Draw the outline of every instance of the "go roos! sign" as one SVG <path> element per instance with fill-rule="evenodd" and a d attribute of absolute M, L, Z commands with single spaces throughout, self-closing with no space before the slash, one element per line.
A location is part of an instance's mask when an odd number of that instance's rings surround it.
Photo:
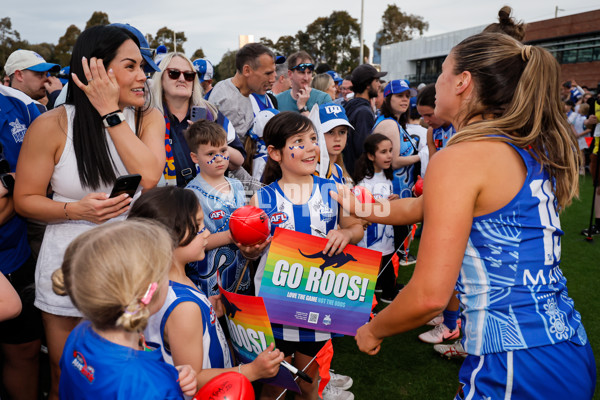
<path fill-rule="evenodd" d="M 369 320 L 374 290 L 382 253 L 351 245 L 346 246 L 342 253 L 330 257 L 322 252 L 328 240 L 322 238 L 277 227 L 272 239 L 259 294 L 263 298 L 271 322 L 281 323 L 306 328 L 345 334 L 354 336 L 358 328 Z"/>

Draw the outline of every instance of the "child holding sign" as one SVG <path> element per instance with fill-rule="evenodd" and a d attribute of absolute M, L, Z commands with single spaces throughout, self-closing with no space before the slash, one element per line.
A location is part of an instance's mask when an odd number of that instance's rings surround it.
<path fill-rule="evenodd" d="M 65 344 L 60 363 L 61 371 L 59 393 L 61 399 L 129 399 L 133 398 L 156 399 L 183 399 L 182 389 L 186 395 L 194 395 L 197 386 L 194 370 L 188 365 L 182 365 L 176 369 L 164 362 L 160 350 L 150 351 L 140 333 L 146 325 L 150 316 L 162 307 L 168 288 L 167 274 L 172 254 L 172 245 L 168 234 L 162 227 L 149 221 L 124 221 L 101 225 L 82 234 L 72 241 L 66 251 L 61 269 L 56 270 L 52 276 L 53 288 L 58 295 L 68 295 L 85 318 L 70 334 Z"/>
<path fill-rule="evenodd" d="M 282 112 L 271 119 L 264 128 L 264 138 L 269 156 L 264 174 L 264 183 L 269 185 L 261 188 L 251 200 L 251 204 L 264 210 L 271 220 L 272 232 L 278 227 L 318 236 L 325 236 L 329 240 L 322 252 L 329 255 L 340 254 L 348 243 L 357 243 L 362 238 L 363 232 L 361 223 L 352 217 L 338 213 L 338 206 L 328 194 L 336 190 L 334 182 L 314 175 L 319 155 L 317 135 L 310 119 L 296 112 Z M 286 354 L 286 360 L 290 362 L 293 353 L 295 367 L 302 370 L 310 363 L 319 350 L 331 336 L 331 333 L 277 324 L 272 324 L 273 332 L 278 348 Z M 238 244 L 247 257 L 254 258 L 263 253 L 254 279 L 257 295 L 259 291 L 267 257 L 265 250 L 268 241 L 259 246 L 247 247 Z M 316 399 L 318 383 L 316 366 L 314 362 L 305 372 L 313 379 L 313 384 L 301 381 L 302 399 Z M 265 384 L 262 394 L 263 398 L 276 398 L 282 390 Z"/>
<path fill-rule="evenodd" d="M 392 180 L 393 176 L 392 163 L 392 141 L 382 134 L 374 133 L 367 137 L 364 144 L 364 151 L 356 163 L 354 180 L 360 185 L 368 189 L 376 199 L 385 199 L 392 200 L 400 197 L 393 192 Z M 381 263 L 381 268 L 386 267 L 380 274 L 378 282 L 382 289 L 381 302 L 391 303 L 398 291 L 394 270 L 390 262 L 394 252 L 394 230 L 392 225 L 374 223 L 367 226 L 364 237 L 358 245 L 362 247 L 381 252 L 383 256 Z"/>
<path fill-rule="evenodd" d="M 189 364 L 197 371 L 197 380 L 199 388 L 221 372 L 234 371 L 244 374 L 250 381 L 274 376 L 277 372 L 283 356 L 272 344 L 257 357 L 252 363 L 232 368 L 232 361 L 223 331 L 217 319 L 218 315 L 208 299 L 185 274 L 185 263 L 204 259 L 208 233 L 203 221 L 203 212 L 195 196 L 191 191 L 173 186 L 152 189 L 140 196 L 130 211 L 130 217 L 147 218 L 159 221 L 171 232 L 172 240 L 176 246 L 168 276 L 170 281 L 164 306 L 151 318 L 145 331 L 148 342 L 160 343 L 165 360 L 172 365 Z"/>

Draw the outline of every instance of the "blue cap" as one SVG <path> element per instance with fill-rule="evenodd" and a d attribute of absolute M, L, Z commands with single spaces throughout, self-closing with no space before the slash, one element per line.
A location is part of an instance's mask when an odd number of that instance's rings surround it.
<path fill-rule="evenodd" d="M 417 91 L 414 89 L 409 87 L 408 81 L 404 80 L 393 80 L 388 83 L 384 89 L 384 98 L 391 94 L 397 94 L 402 93 L 406 91 L 410 91 L 411 97 L 417 96 Z"/>
<path fill-rule="evenodd" d="M 204 82 L 206 80 L 211 80 L 213 77 L 214 69 L 211 63 L 206 59 L 201 58 L 193 61 L 193 65 L 195 70 L 199 76 L 200 82 Z"/>
<path fill-rule="evenodd" d="M 281 55 L 277 55 L 275 58 L 275 63 L 277 64 L 281 64 L 285 63 L 286 59 L 286 57 Z"/>
<path fill-rule="evenodd" d="M 351 124 L 349 123 L 344 107 L 334 103 L 326 103 L 319 106 L 319 113 L 320 127 L 316 127 L 319 131 L 325 133 L 330 131 L 334 128 L 338 126 L 343 125 L 353 128 Z"/>
<path fill-rule="evenodd" d="M 70 66 L 66 66 L 59 71 L 58 76 L 59 79 L 64 86 L 68 81 L 68 78 L 70 74 Z"/>
<path fill-rule="evenodd" d="M 339 85 L 343 80 L 339 75 L 338 73 L 332 70 L 325 72 L 332 77 L 335 83 Z"/>
<path fill-rule="evenodd" d="M 411 97 L 410 100 L 410 108 L 416 108 L 417 106 L 417 97 Z"/>
<path fill-rule="evenodd" d="M 160 72 L 160 68 L 156 64 L 153 59 L 153 49 L 150 48 L 148 43 L 146 39 L 142 33 L 134 27 L 128 24 L 116 23 L 108 25 L 110 26 L 119 27 L 127 30 L 134 34 L 138 40 L 140 45 L 140 51 L 142 56 L 146 62 L 145 72 Z"/>

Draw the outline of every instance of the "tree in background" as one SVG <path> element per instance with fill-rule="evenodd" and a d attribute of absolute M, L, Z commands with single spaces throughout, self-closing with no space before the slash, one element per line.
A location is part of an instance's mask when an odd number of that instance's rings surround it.
<path fill-rule="evenodd" d="M 399 7 L 394 4 L 389 4 L 382 17 L 382 29 L 377 33 L 378 39 L 376 44 L 379 49 L 384 45 L 404 41 L 411 40 L 417 33 L 421 36 L 429 27 L 428 22 L 424 21 L 423 17 L 405 13 L 401 11 Z"/>
<path fill-rule="evenodd" d="M 215 70 L 215 76 L 212 78 L 216 81 L 220 81 L 234 76 L 236 72 L 235 59 L 237 50 L 230 50 L 223 54 L 221 61 L 216 65 Z"/>
<path fill-rule="evenodd" d="M 195 51 L 190 59 L 193 61 L 194 60 L 201 58 L 205 58 L 205 54 L 202 48 L 200 48 Z"/>
<path fill-rule="evenodd" d="M 5 17 L 0 20 L 0 69 L 3 73 L 3 67 L 9 55 L 14 51 L 20 48 L 25 48 L 24 44 L 28 43 L 21 40 L 20 35 L 16 30 L 12 29 L 12 23 L 9 17 Z"/>
<path fill-rule="evenodd" d="M 174 48 L 173 44 L 174 30 L 170 29 L 166 26 L 159 29 L 154 37 L 148 34 L 147 38 L 151 39 L 149 42 L 151 48 L 155 48 L 162 44 L 167 47 L 168 52 L 173 52 Z M 187 40 L 184 32 L 176 32 L 176 40 L 177 50 L 181 53 L 183 49 L 183 45 Z"/>
<path fill-rule="evenodd" d="M 107 14 L 101 11 L 95 11 L 87 22 L 85 28 L 86 29 L 87 29 L 94 26 L 103 25 L 109 25 L 110 23 L 109 18 Z"/>
<path fill-rule="evenodd" d="M 73 47 L 81 31 L 76 25 L 70 25 L 67 29 L 64 35 L 59 39 L 58 43 L 55 48 L 55 54 L 56 60 L 62 67 L 69 65 L 71 57 Z"/>

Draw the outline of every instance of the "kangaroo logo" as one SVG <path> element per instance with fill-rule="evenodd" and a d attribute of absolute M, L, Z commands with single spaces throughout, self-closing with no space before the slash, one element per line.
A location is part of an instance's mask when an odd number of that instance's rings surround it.
<path fill-rule="evenodd" d="M 235 305 L 227 300 L 226 296 L 222 295 L 224 296 L 221 296 L 221 299 L 225 307 L 227 315 L 232 318 L 234 318 L 237 311 L 244 311 L 240 309 Z"/>
<path fill-rule="evenodd" d="M 338 268 L 342 266 L 351 261 L 358 261 L 350 254 L 342 253 L 332 256 L 325 254 L 321 251 L 316 253 L 307 255 L 303 253 L 300 249 L 298 249 L 301 255 L 307 258 L 321 258 L 325 261 L 320 266 L 321 271 L 328 267 L 334 268 Z"/>

